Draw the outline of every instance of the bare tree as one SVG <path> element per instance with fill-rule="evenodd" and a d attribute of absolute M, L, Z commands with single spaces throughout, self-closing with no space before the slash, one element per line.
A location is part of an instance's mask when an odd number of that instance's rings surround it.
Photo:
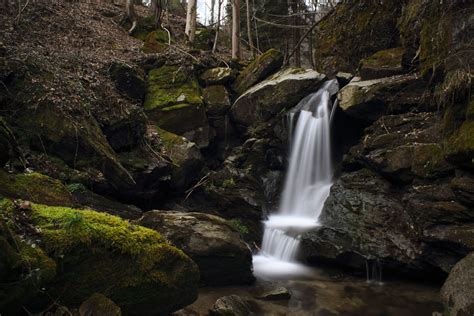
<path fill-rule="evenodd" d="M 240 59 L 240 0 L 233 0 L 232 3 L 232 58 L 239 59 Z"/>
<path fill-rule="evenodd" d="M 218 0 L 218 11 L 216 29 L 215 38 L 212 52 L 215 53 L 217 48 L 218 39 L 219 35 L 221 18 L 221 8 L 224 0 Z"/>
<path fill-rule="evenodd" d="M 188 0 L 187 7 L 186 24 L 185 33 L 187 36 L 190 43 L 193 43 L 194 41 L 196 31 L 197 5 L 197 0 Z"/>
<path fill-rule="evenodd" d="M 251 26 L 250 9 L 250 1 L 248 0 L 246 0 L 246 13 L 247 31 L 248 41 L 251 53 L 254 58 L 255 56 L 255 51 L 253 43 Z"/>
<path fill-rule="evenodd" d="M 134 0 L 126 0 L 126 9 L 127 17 L 132 24 L 132 25 L 128 32 L 130 34 L 132 34 L 135 29 L 137 25 L 137 16 L 134 9 Z"/>
<path fill-rule="evenodd" d="M 154 23 L 157 28 L 162 26 L 162 19 L 164 6 L 163 4 L 164 0 L 151 0 L 151 4 L 150 6 L 151 12 L 154 18 Z"/>

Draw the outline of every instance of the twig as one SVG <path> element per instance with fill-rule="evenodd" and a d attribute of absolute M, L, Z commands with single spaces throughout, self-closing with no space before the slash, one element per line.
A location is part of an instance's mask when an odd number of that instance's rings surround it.
<path fill-rule="evenodd" d="M 208 173 L 203 177 L 192 187 L 186 191 L 184 192 L 188 194 L 186 196 L 184 200 L 185 202 L 194 191 L 196 189 L 201 186 L 210 179 L 208 179 L 208 178 L 210 174 Z"/>

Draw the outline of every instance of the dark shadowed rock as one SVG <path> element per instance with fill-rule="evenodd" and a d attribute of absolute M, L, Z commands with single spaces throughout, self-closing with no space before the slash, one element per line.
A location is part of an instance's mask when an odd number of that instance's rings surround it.
<path fill-rule="evenodd" d="M 140 225 L 151 228 L 161 233 L 176 246 L 180 248 L 198 264 L 201 274 L 201 283 L 208 285 L 248 284 L 254 280 L 252 273 L 252 258 L 250 249 L 241 239 L 238 232 L 234 230 L 226 220 L 216 216 L 202 213 L 193 212 L 187 213 L 181 212 L 149 211 L 138 221 Z"/>
<path fill-rule="evenodd" d="M 441 293 L 447 307 L 448 314 L 452 316 L 467 316 L 474 315 L 474 254 L 473 252 L 457 263 L 451 271 L 447 279 L 442 288 Z"/>
<path fill-rule="evenodd" d="M 220 297 L 216 302 L 211 309 L 209 314 L 212 316 L 246 316 L 250 314 L 250 308 L 249 304 L 245 302 L 242 298 L 236 295 L 229 295 L 231 296 Z"/>
<path fill-rule="evenodd" d="M 121 309 L 111 300 L 104 295 L 99 293 L 95 293 L 80 305 L 79 312 L 80 316 L 121 316 Z"/>
<path fill-rule="evenodd" d="M 359 72 L 362 80 L 368 80 L 399 75 L 407 72 L 408 70 L 402 65 L 402 61 L 405 51 L 404 47 L 397 47 L 399 48 L 394 48 L 380 51 L 370 56 L 365 59 L 361 60 L 359 68 Z"/>
<path fill-rule="evenodd" d="M 144 76 L 143 71 L 132 67 L 126 64 L 118 63 L 113 63 L 110 67 L 109 72 L 111 77 L 115 83 L 116 88 L 120 93 L 124 94 L 129 97 L 138 101 L 142 101 L 145 94 L 146 86 L 144 80 Z"/>

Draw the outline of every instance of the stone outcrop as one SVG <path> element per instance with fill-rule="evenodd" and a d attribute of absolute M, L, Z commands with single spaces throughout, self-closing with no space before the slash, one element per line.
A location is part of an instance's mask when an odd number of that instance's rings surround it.
<path fill-rule="evenodd" d="M 216 302 L 211 309 L 209 314 L 212 316 L 246 316 L 250 314 L 250 308 L 249 304 L 240 297 L 236 295 L 229 295 L 231 296 L 220 297 Z"/>
<path fill-rule="evenodd" d="M 473 252 L 457 263 L 451 271 L 445 283 L 444 284 L 441 292 L 447 308 L 447 314 L 451 316 L 466 316 L 474 314 L 474 253 Z"/>
<path fill-rule="evenodd" d="M 231 114 L 233 119 L 237 125 L 244 129 L 262 122 L 268 121 L 270 118 L 274 117 L 283 110 L 288 109 L 294 106 L 304 97 L 308 94 L 317 90 L 319 86 L 326 78 L 326 76 L 315 71 L 291 68 L 287 68 L 276 73 L 270 77 L 249 89 L 234 102 L 231 109 Z"/>
<path fill-rule="evenodd" d="M 361 60 L 359 68 L 359 72 L 362 80 L 368 80 L 399 75 L 407 72 L 409 70 L 403 64 L 403 57 L 406 50 L 402 47 L 394 48 L 380 51 L 366 58 Z"/>
<path fill-rule="evenodd" d="M 138 221 L 140 225 L 151 228 L 159 232 L 175 245 L 181 249 L 197 263 L 201 274 L 201 283 L 207 285 L 247 284 L 253 282 L 251 250 L 241 239 L 238 232 L 225 220 L 216 216 L 201 213 L 193 212 L 149 211 Z"/>

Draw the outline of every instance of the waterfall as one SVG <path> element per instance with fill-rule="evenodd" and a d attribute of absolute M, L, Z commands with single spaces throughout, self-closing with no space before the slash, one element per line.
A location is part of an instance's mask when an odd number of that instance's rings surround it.
<path fill-rule="evenodd" d="M 254 257 L 254 265 L 258 265 L 263 269 L 271 269 L 269 262 L 277 263 L 282 271 L 288 272 L 289 264 L 296 263 L 300 241 L 300 235 L 306 231 L 318 226 L 318 220 L 326 200 L 329 195 L 333 173 L 331 159 L 330 126 L 334 108 L 330 98 L 337 93 L 339 87 L 336 80 L 329 80 L 318 91 L 307 96 L 287 115 L 290 140 L 290 152 L 288 169 L 285 179 L 284 186 L 278 211 L 270 216 L 264 223 L 264 233 L 261 251 L 259 255 Z M 267 267 L 262 266 L 262 261 L 266 263 Z"/>

